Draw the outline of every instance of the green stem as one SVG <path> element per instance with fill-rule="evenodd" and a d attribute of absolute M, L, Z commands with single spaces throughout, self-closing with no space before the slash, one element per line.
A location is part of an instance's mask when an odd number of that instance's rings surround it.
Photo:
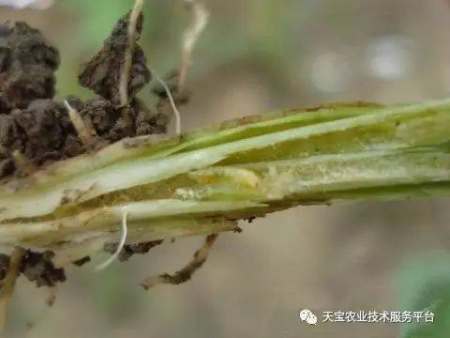
<path fill-rule="evenodd" d="M 228 122 L 217 128 L 195 132 L 173 139 L 156 142 L 150 137 L 122 141 L 98 152 L 55 164 L 26 179 L 8 182 L 0 192 L 0 243 L 64 252 L 72 258 L 77 258 L 74 252 L 85 255 L 83 250 L 96 251 L 106 242 L 116 240 L 118 224 L 125 207 L 129 215 L 129 242 L 231 230 L 238 219 L 255 216 L 261 216 L 273 211 L 301 204 L 328 203 L 338 199 L 382 199 L 450 195 L 450 99 L 417 104 L 389 107 L 361 104 L 328 106 L 312 110 L 294 110 L 290 112 Z"/>

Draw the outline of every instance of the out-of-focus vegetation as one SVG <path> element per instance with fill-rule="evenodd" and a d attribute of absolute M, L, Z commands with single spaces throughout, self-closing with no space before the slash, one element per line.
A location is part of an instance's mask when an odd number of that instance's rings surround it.
<path fill-rule="evenodd" d="M 404 311 L 430 311 L 434 313 L 436 319 L 434 323 L 404 325 L 402 329 L 402 337 L 409 338 L 436 338 L 447 337 L 450 331 L 450 273 L 449 256 L 448 252 L 442 252 L 440 253 L 434 253 L 418 257 L 412 257 L 403 267 L 399 272 L 397 280 L 400 303 Z"/>

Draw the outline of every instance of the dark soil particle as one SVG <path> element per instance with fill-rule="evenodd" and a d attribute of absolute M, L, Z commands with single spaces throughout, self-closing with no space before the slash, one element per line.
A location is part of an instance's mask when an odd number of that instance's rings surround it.
<path fill-rule="evenodd" d="M 0 114 L 7 114 L 12 109 L 12 105 L 11 104 L 4 93 L 0 92 Z"/>
<path fill-rule="evenodd" d="M 67 113 L 62 105 L 49 99 L 38 99 L 31 102 L 25 110 L 13 109 L 8 115 L 0 114 L 0 143 L 3 148 L 9 150 L 0 157 L 0 175 L 5 176 L 11 174 L 14 170 L 15 166 L 10 156 L 14 150 L 18 150 L 35 166 L 40 166 L 57 160 L 66 158 L 81 154 L 84 150 L 68 117 Z"/>
<path fill-rule="evenodd" d="M 118 21 L 110 36 L 104 43 L 103 47 L 85 67 L 79 76 L 79 80 L 82 85 L 92 90 L 115 105 L 119 105 L 119 86 L 124 56 L 128 46 L 128 21 L 129 13 Z M 146 65 L 146 58 L 140 46 L 136 44 L 134 50 L 128 86 L 128 90 L 129 96 L 133 97 L 140 89 L 150 81 L 151 75 L 149 70 Z M 138 39 L 142 29 L 143 16 L 141 15 L 138 20 L 136 30 L 136 39 Z"/>
<path fill-rule="evenodd" d="M 84 151 L 71 124 L 63 105 L 52 100 L 55 92 L 55 78 L 54 74 L 59 64 L 59 52 L 47 42 L 39 31 L 30 27 L 26 23 L 20 22 L 14 24 L 0 24 L 0 145 L 3 150 L 0 154 L 0 178 L 22 172 L 16 172 L 16 168 L 11 156 L 14 151 L 19 151 L 33 166 L 38 166 L 61 159 L 77 155 Z"/>
<path fill-rule="evenodd" d="M 48 43 L 39 31 L 22 22 L 12 24 L 0 24 L 0 179 L 7 180 L 14 176 L 21 176 L 29 174 L 15 160 L 13 153 L 19 152 L 33 168 L 38 168 L 60 160 L 76 156 L 92 149 L 83 144 L 70 120 L 67 108 L 63 103 L 52 100 L 55 93 L 55 72 L 59 64 L 59 52 Z M 167 99 L 161 91 L 156 90 L 160 102 L 151 110 L 135 96 L 139 90 L 151 80 L 151 73 L 147 67 L 144 53 L 140 46 L 136 44 L 134 49 L 128 87 L 129 105 L 122 107 L 119 101 L 119 85 L 125 53 L 128 47 L 128 14 L 119 20 L 112 33 L 105 41 L 103 47 L 84 67 L 79 76 L 79 83 L 95 92 L 98 96 L 84 102 L 76 97 L 67 98 L 68 103 L 80 114 L 86 126 L 96 132 L 95 150 L 126 137 L 165 133 L 169 122 L 170 111 Z M 64 269 L 55 268 L 52 262 L 53 252 L 38 253 L 28 250 L 23 260 L 20 272 L 38 286 L 52 286 L 65 280 Z M 155 241 L 125 246 L 118 258 L 122 261 L 128 260 L 132 255 L 145 253 L 163 241 Z M 9 256 L 0 255 L 0 281 L 4 278 L 9 265 Z M 138 39 L 141 31 L 143 18 L 138 19 L 136 39 Z M 73 263 L 80 266 L 90 260 L 89 256 Z M 114 252 L 118 244 L 111 244 L 105 251 Z M 187 101 L 178 95 L 174 97 L 179 104 Z"/>
<path fill-rule="evenodd" d="M 3 97 L 0 101 L 0 113 L 7 113 L 4 106 L 10 106 L 20 108 L 26 108 L 32 100 L 43 98 L 53 98 L 55 91 L 55 78 L 54 73 L 59 64 L 59 53 L 55 48 L 49 45 L 39 31 L 28 26 L 26 23 L 19 22 L 11 26 L 4 24 L 0 25 L 0 92 L 4 93 Z"/>
<path fill-rule="evenodd" d="M 34 164 L 39 166 L 46 163 L 80 154 L 84 151 L 80 142 L 71 142 L 70 137 L 77 138 L 76 133 L 70 121 L 67 113 L 64 107 L 60 104 L 48 99 L 44 100 L 36 100 L 30 103 L 27 109 L 21 111 L 16 109 L 11 114 L 17 127 L 17 137 L 23 137 L 21 148 L 19 148 L 26 157 L 33 160 Z"/>
<path fill-rule="evenodd" d="M 91 261 L 91 258 L 88 256 L 86 256 L 78 260 L 73 262 L 73 264 L 77 266 L 81 266 Z"/>
<path fill-rule="evenodd" d="M 0 254 L 0 280 L 3 280 L 6 276 L 9 266 L 10 259 L 8 255 L 2 254 Z"/>
<path fill-rule="evenodd" d="M 36 283 L 37 287 L 46 286 L 50 287 L 54 286 L 59 282 L 64 282 L 66 279 L 64 271 L 62 268 L 55 268 L 51 260 L 53 257 L 53 253 L 49 251 L 42 253 L 38 253 L 27 250 L 22 263 L 20 270 L 29 280 Z"/>
<path fill-rule="evenodd" d="M 7 158 L 4 158 L 0 160 L 0 177 L 4 177 L 9 176 L 13 174 L 15 170 L 15 166 L 13 161 L 11 159 Z"/>
<path fill-rule="evenodd" d="M 166 133 L 169 122 L 169 118 L 170 114 L 166 112 L 166 113 L 159 110 L 155 112 L 148 108 L 139 101 L 137 99 L 138 112 L 135 123 L 137 136 L 143 135 L 162 134 Z"/>
<path fill-rule="evenodd" d="M 128 260 L 132 256 L 135 254 L 145 254 L 149 252 L 149 250 L 161 244 L 162 244 L 163 240 L 158 240 L 154 241 L 127 245 L 124 246 L 119 255 L 118 259 L 123 262 Z M 106 244 L 103 250 L 112 254 L 117 250 L 117 243 Z"/>
<path fill-rule="evenodd" d="M 54 72 L 59 64 L 58 51 L 49 45 L 38 31 L 21 22 L 14 25 L 0 25 L 0 149 L 0 175 L 0 179 L 14 174 L 25 175 L 15 164 L 11 154 L 17 150 L 35 167 L 79 155 L 86 151 L 70 121 L 66 107 L 62 104 L 51 99 L 54 94 Z M 86 66 L 80 76 L 80 82 L 100 95 L 85 102 L 75 97 L 68 97 L 69 104 L 78 111 L 87 126 L 92 127 L 98 137 L 95 147 L 97 149 L 126 137 L 165 133 L 168 122 L 168 113 L 152 111 L 134 96 L 151 78 L 142 49 L 137 44 L 134 50 L 134 54 L 129 86 L 130 105 L 126 107 L 119 107 L 118 96 L 118 85 L 125 51 L 128 45 L 127 16 L 119 20 L 111 35 L 105 42 L 103 47 Z M 138 23 L 137 32 L 142 30 L 142 15 Z"/>

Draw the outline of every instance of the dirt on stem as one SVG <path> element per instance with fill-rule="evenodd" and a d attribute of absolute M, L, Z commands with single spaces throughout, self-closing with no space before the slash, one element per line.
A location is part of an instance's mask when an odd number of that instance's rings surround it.
<path fill-rule="evenodd" d="M 66 104 L 54 99 L 56 82 L 55 73 L 60 62 L 59 51 L 49 43 L 39 31 L 22 22 L 0 24 L 0 180 L 4 182 L 18 176 L 26 176 L 33 170 L 44 167 L 51 163 L 79 155 L 88 151 L 96 150 L 127 137 L 166 133 L 170 114 L 167 96 L 160 91 L 154 90 L 159 102 L 151 109 L 135 96 L 152 78 L 144 52 L 137 42 L 142 31 L 143 19 L 142 14 L 138 16 L 134 37 L 130 71 L 128 78 L 128 104 L 124 106 L 119 102 L 119 83 L 126 50 L 130 47 L 128 37 L 129 13 L 118 21 L 102 48 L 94 57 L 83 66 L 79 76 L 79 83 L 93 91 L 97 96 L 86 101 L 74 96 L 68 97 Z M 38 286 L 52 286 L 65 280 L 64 270 L 53 266 L 51 252 L 38 253 L 27 250 L 23 257 L 19 271 Z M 94 147 L 87 149 L 69 116 L 67 107 L 72 108 L 81 117 L 83 125 L 91 129 L 96 136 Z M 160 243 L 149 242 L 126 246 L 120 258 L 125 261 L 135 253 L 144 253 Z M 0 280 L 6 276 L 10 264 L 8 255 L 0 255 Z M 176 86 L 172 86 L 177 103 L 182 104 L 187 102 L 186 96 L 176 95 Z M 78 266 L 89 260 L 89 256 L 81 262 L 73 262 Z M 113 244 L 104 250 L 111 251 Z M 176 72 L 172 79 L 176 79 Z"/>

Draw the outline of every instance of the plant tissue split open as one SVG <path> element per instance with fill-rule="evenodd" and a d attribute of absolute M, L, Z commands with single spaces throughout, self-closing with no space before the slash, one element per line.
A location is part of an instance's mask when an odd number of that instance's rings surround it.
<path fill-rule="evenodd" d="M 450 99 L 408 105 L 388 106 L 361 103 L 324 106 L 311 109 L 299 109 L 225 122 L 221 126 L 185 134 L 172 138 L 154 137 L 166 130 L 167 114 L 150 111 L 134 95 L 150 78 L 141 48 L 135 48 L 129 88 L 130 106 L 121 108 L 116 100 L 118 73 L 103 70 L 116 69 L 122 48 L 115 47 L 126 43 L 121 32 L 127 30 L 122 19 L 97 56 L 86 67 L 79 79 L 101 96 L 85 103 L 75 98 L 68 101 L 81 115 L 86 125 L 93 128 L 97 146 L 87 152 L 70 121 L 63 104 L 53 101 L 53 73 L 59 61 L 56 50 L 42 42 L 40 51 L 29 60 L 27 41 L 41 41 L 41 34 L 23 24 L 1 28 L 0 41 L 0 116 L 3 182 L 0 191 L 0 244 L 6 248 L 20 246 L 34 252 L 52 253 L 49 259 L 57 268 L 80 260 L 116 243 L 124 209 L 127 213 L 127 246 L 139 248 L 139 243 L 159 243 L 162 239 L 235 230 L 239 219 L 250 219 L 297 205 L 326 204 L 339 200 L 407 198 L 450 194 Z M 17 171 L 18 158 L 11 154 L 18 149 L 35 169 L 26 174 Z M 38 77 L 27 78 L 27 66 L 42 67 Z M 23 83 L 27 83 L 27 91 L 20 90 Z M 45 131 L 47 137 L 38 138 Z"/>

